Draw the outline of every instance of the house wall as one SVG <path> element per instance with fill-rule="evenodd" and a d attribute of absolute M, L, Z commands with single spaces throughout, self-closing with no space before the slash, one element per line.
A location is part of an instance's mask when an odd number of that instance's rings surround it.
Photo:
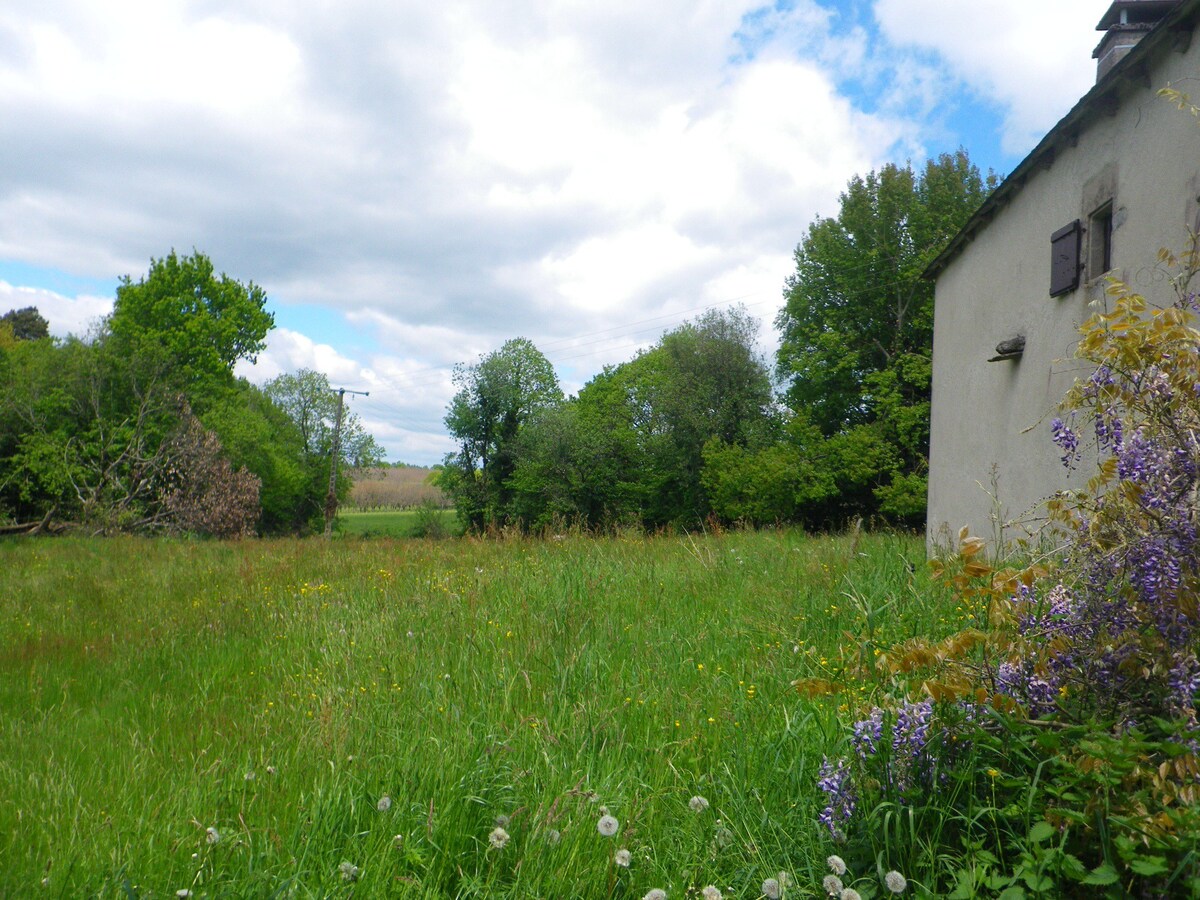
<path fill-rule="evenodd" d="M 962 525 L 986 540 L 1010 540 L 1038 526 L 1039 503 L 1058 489 L 1082 486 L 1094 472 L 1086 460 L 1069 475 L 1060 462 L 1061 451 L 1051 442 L 1050 421 L 1058 414 L 1056 405 L 1077 376 L 1091 374 L 1085 363 L 1074 358 L 1079 325 L 1104 302 L 1107 282 L 1085 269 L 1079 289 L 1050 298 L 1050 235 L 1078 217 L 1086 229 L 1090 214 L 1109 197 L 1113 198 L 1112 272 L 1153 300 L 1171 300 L 1155 258 L 1159 248 L 1183 249 L 1189 225 L 1196 229 L 1200 176 L 1200 121 L 1156 95 L 1157 89 L 1174 82 L 1199 101 L 1200 34 L 1183 53 L 1165 48 L 1151 62 L 1149 86 L 1125 83 L 1115 114 L 1097 113 L 1087 120 L 1074 147 L 1061 143 L 1049 168 L 1037 171 L 939 276 L 936 285 L 928 529 L 931 547 L 950 545 Z M 989 363 L 998 342 L 1019 334 L 1026 336 L 1024 355 L 1017 359 Z M 1086 262 L 1091 234 L 1084 234 L 1081 258 Z M 1000 533 L 998 523 L 1024 520 Z"/>

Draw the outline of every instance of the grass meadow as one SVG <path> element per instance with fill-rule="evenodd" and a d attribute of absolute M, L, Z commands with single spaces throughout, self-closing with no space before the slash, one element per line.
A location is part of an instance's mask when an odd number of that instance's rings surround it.
<path fill-rule="evenodd" d="M 881 641 L 950 632 L 965 613 L 935 598 L 925 573 L 923 541 L 903 536 L 819 537 L 780 531 L 705 536 L 421 541 L 248 541 L 237 543 L 75 538 L 0 541 L 0 894 L 6 897 L 325 897 L 641 897 L 655 887 L 681 899 L 712 883 L 730 896 L 758 898 L 764 879 L 786 870 L 794 881 L 788 897 L 819 896 L 828 841 L 813 780 L 835 732 L 836 699 L 804 699 L 790 685 L 797 678 L 835 672 L 872 608 L 893 604 L 871 621 Z M 605 810 L 620 823 L 609 838 L 596 828 Z M 709 801 L 699 813 L 688 805 L 694 795 Z"/>
<path fill-rule="evenodd" d="M 405 538 L 420 536 L 420 530 L 429 527 L 431 518 L 437 521 L 446 536 L 461 532 L 462 528 L 453 509 L 419 508 L 374 509 L 344 508 L 338 512 L 337 525 L 340 536 L 380 538 L 378 537 Z"/>

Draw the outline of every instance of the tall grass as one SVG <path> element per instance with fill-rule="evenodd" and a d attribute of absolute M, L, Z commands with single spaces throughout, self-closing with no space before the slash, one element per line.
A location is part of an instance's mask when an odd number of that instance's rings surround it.
<path fill-rule="evenodd" d="M 872 623 L 888 640 L 947 631 L 963 613 L 931 603 L 920 540 L 899 537 L 813 538 L 787 531 L 697 538 L 334 542 L 9 541 L 0 549 L 0 891 L 3 896 L 193 896 L 639 897 L 654 886 L 676 895 L 711 882 L 738 896 L 756 897 L 763 879 L 788 870 L 802 896 L 821 881 L 825 837 L 817 827 L 814 777 L 833 734 L 836 700 L 806 701 L 789 686 L 793 679 L 837 670 L 847 633 L 862 634 L 871 605 L 891 604 Z M 604 807 L 621 822 L 618 835 L 606 839 L 595 828 Z M 488 843 L 498 821 L 512 838 L 500 849 Z M 696 793 L 712 804 L 700 814 L 687 807 Z M 619 848 L 632 851 L 629 868 L 612 863 Z"/>

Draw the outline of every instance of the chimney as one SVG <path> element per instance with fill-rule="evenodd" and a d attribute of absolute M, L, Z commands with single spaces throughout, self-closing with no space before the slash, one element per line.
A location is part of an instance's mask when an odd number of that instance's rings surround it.
<path fill-rule="evenodd" d="M 1110 70 L 1133 49 L 1140 40 L 1178 4 L 1181 0 L 1115 0 L 1097 26 L 1097 30 L 1104 31 L 1104 36 L 1093 52 L 1093 58 L 1097 59 L 1097 82 L 1101 81 Z"/>

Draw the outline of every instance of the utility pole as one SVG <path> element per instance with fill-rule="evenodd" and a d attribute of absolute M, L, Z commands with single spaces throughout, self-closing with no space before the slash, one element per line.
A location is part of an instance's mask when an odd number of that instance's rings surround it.
<path fill-rule="evenodd" d="M 337 509 L 336 481 L 340 454 L 340 431 L 343 417 L 344 395 L 348 393 L 369 396 L 369 392 L 350 391 L 343 388 L 337 390 L 338 396 L 338 401 L 332 445 L 329 484 L 325 507 L 324 536 L 326 540 L 331 539 L 333 522 Z"/>

